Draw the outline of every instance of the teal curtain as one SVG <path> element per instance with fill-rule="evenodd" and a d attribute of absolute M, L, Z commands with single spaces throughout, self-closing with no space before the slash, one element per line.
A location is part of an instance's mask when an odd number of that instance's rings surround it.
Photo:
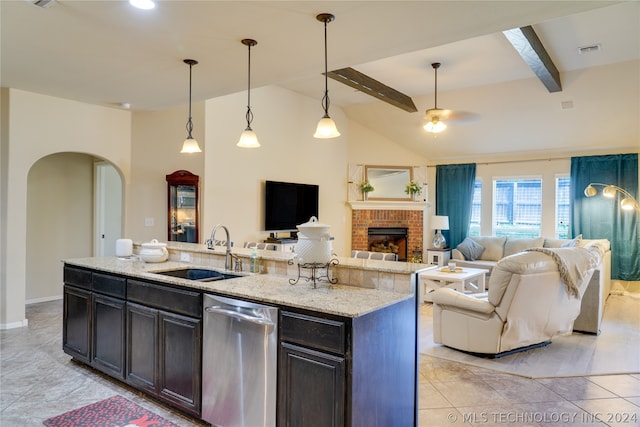
<path fill-rule="evenodd" d="M 640 281 L 640 242 L 639 215 L 638 210 L 628 211 L 620 209 L 620 192 L 616 193 L 617 197 L 613 199 L 602 197 L 602 186 L 596 186 L 598 193 L 595 197 L 586 198 L 583 190 L 591 183 L 613 184 L 626 190 L 638 201 L 638 153 L 631 154 L 576 157 L 571 158 L 572 232 L 574 236 L 581 234 L 587 239 L 607 238 L 611 243 L 611 271 L 612 279 L 631 281 Z"/>
<path fill-rule="evenodd" d="M 476 163 L 468 164 L 440 165 L 436 166 L 436 215 L 445 215 L 449 217 L 449 230 L 442 231 L 449 247 L 454 248 L 467 237 L 471 216 L 474 186 L 476 173 Z"/>

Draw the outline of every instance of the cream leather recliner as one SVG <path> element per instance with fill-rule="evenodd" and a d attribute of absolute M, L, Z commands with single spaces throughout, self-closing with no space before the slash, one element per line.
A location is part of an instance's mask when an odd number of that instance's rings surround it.
<path fill-rule="evenodd" d="M 464 294 L 448 288 L 442 288 L 432 292 L 433 304 L 433 337 L 435 342 L 466 352 L 496 356 L 548 342 L 555 336 L 571 334 L 574 321 L 580 312 L 581 298 L 602 254 L 595 249 L 574 248 L 534 249 L 508 256 L 499 261 L 494 269 L 489 282 L 489 291 L 482 295 Z M 570 285 L 574 285 L 574 295 L 570 294 Z"/>

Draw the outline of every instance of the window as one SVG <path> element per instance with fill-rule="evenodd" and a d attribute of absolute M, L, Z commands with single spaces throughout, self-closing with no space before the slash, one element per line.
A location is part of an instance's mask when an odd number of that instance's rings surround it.
<path fill-rule="evenodd" d="M 542 193 L 541 188 L 541 179 L 503 179 L 494 181 L 494 235 L 529 238 L 541 236 Z"/>
<path fill-rule="evenodd" d="M 556 207 L 555 232 L 556 238 L 563 239 L 571 239 L 571 233 L 570 226 L 571 228 L 570 183 L 570 176 L 556 177 L 556 203 L 555 201 Z"/>
<path fill-rule="evenodd" d="M 482 190 L 482 183 L 480 180 L 476 179 L 474 183 L 472 206 L 471 218 L 468 233 L 469 236 L 480 236 L 481 224 L 481 206 L 482 198 L 481 194 Z"/>

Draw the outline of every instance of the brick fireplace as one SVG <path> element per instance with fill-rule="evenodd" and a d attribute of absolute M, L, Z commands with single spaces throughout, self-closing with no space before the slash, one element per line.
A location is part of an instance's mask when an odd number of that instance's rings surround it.
<path fill-rule="evenodd" d="M 407 228 L 407 249 L 409 254 L 417 248 L 422 249 L 423 229 L 423 210 L 364 209 L 352 209 L 352 250 L 361 250 L 366 251 L 370 250 L 369 245 L 369 228 Z"/>

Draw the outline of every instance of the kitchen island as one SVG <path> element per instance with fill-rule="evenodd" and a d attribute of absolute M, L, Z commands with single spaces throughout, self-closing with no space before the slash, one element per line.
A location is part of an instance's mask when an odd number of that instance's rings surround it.
<path fill-rule="evenodd" d="M 71 259 L 64 262 L 65 271 L 63 349 L 72 357 L 199 419 L 202 412 L 202 360 L 203 314 L 202 300 L 204 294 L 231 297 L 276 307 L 279 311 L 277 381 L 277 426 L 301 425 L 361 426 L 416 425 L 417 328 L 417 299 L 414 292 L 401 292 L 350 285 L 339 280 L 337 284 L 319 283 L 316 289 L 303 280 L 292 286 L 289 281 L 298 269 L 279 254 L 263 253 L 263 266 L 270 274 L 235 273 L 241 277 L 211 282 L 202 282 L 163 275 L 157 272 L 188 267 L 212 268 L 224 258 L 224 251 L 211 251 L 198 255 L 201 244 L 185 248 L 192 254 L 190 263 L 179 262 L 183 252 L 171 256 L 169 262 L 153 263 L 118 259 L 114 257 Z M 418 266 L 354 263 L 347 259 L 339 259 L 343 271 L 334 273 L 339 277 L 375 277 L 384 281 L 397 275 L 416 278 L 409 270 Z M 244 256 L 241 250 L 233 250 L 237 255 Z"/>

